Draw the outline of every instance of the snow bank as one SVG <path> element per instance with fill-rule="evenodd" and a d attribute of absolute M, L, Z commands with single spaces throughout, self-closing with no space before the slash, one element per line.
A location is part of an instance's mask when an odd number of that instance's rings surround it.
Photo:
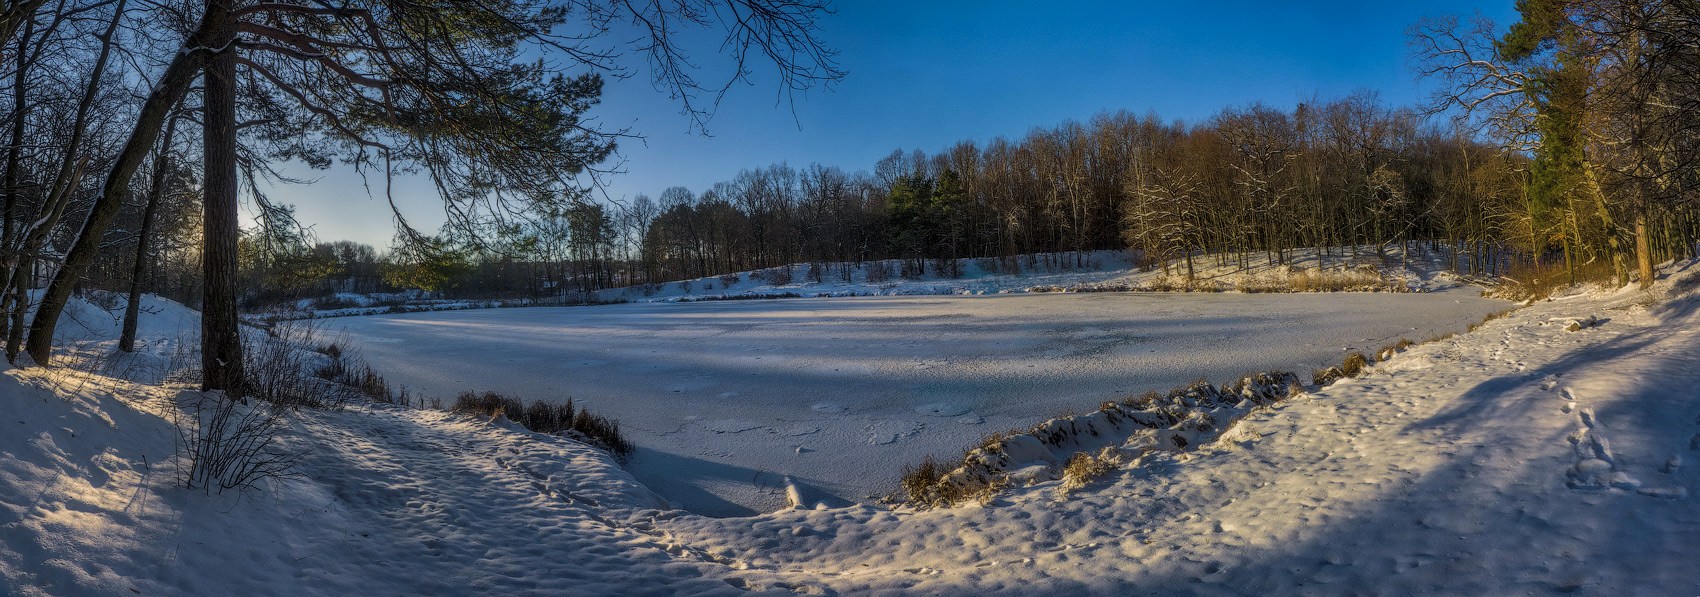
<path fill-rule="evenodd" d="M 1265 252 L 1199 255 L 1193 259 L 1193 282 L 1185 282 L 1185 266 L 1178 260 L 1165 267 L 1141 268 L 1135 251 L 1112 251 L 1026 255 L 1011 259 L 975 258 L 957 260 L 955 276 L 942 274 L 931 260 L 924 275 L 905 278 L 892 274 L 901 270 L 901 260 L 854 263 L 802 264 L 672 282 L 600 291 L 596 296 L 602 300 L 640 302 L 819 297 L 951 295 L 974 295 L 1044 292 L 1171 291 L 1248 292 L 1367 291 L 1419 292 L 1453 288 L 1465 283 L 1461 277 L 1446 270 L 1451 255 L 1419 246 L 1408 258 L 1399 246 L 1331 249 L 1327 254 L 1314 249 L 1294 251 L 1279 259 Z"/>
<path fill-rule="evenodd" d="M 1204 381 L 1160 395 L 1154 392 L 1135 399 L 1105 402 L 1095 413 L 1050 419 L 1024 431 L 992 435 L 980 446 L 967 451 L 959 465 L 934 479 L 904 479 L 911 502 L 921 506 L 948 506 L 969 499 L 986 500 L 1010 484 L 1026 485 L 1059 479 L 1064 465 L 1077 454 L 1095 452 L 1107 447 L 1120 451 L 1123 459 L 1134 461 L 1152 451 L 1181 451 L 1212 440 L 1255 409 L 1271 405 L 1303 390 L 1297 375 L 1287 372 L 1269 372 L 1241 378 L 1237 383 L 1216 387 Z"/>

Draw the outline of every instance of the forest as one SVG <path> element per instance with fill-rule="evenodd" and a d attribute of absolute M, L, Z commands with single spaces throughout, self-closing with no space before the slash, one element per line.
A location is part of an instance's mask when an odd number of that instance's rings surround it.
<path fill-rule="evenodd" d="M 394 1 L 363 4 L 206 2 L 205 6 L 109 0 L 23 0 L 8 4 L 0 27 L 5 128 L 2 327 L 9 357 L 49 361 L 54 328 L 68 296 L 87 289 L 166 295 L 204 309 L 212 375 L 239 350 L 213 340 L 232 337 L 236 312 L 332 293 L 423 289 L 467 296 L 554 296 L 782 266 L 802 277 L 848 276 L 853 264 L 901 259 L 889 276 L 953 275 L 958 257 L 993 258 L 1004 268 L 1020 269 L 1019 256 L 1042 254 L 1062 265 L 1094 249 L 1132 249 L 1153 267 L 1190 269 L 1194 258 L 1261 252 L 1278 262 L 1301 247 L 1349 256 L 1401 244 L 1450 255 L 1457 268 L 1490 275 L 1525 268 L 1576 280 L 1650 283 L 1654 263 L 1695 253 L 1700 162 L 1700 7 L 1688 1 L 1522 0 L 1510 29 L 1477 20 L 1438 17 L 1409 27 L 1410 63 L 1436 94 L 1422 105 L 1389 106 L 1372 91 L 1298 101 L 1291 109 L 1263 103 L 1228 107 L 1195 123 L 1120 110 L 1034 129 L 1023 137 L 961 142 L 932 152 L 897 150 L 873 164 L 753 166 L 705 189 L 667 188 L 650 195 L 600 201 L 594 184 L 623 134 L 586 125 L 601 95 L 602 76 L 526 61 L 522 50 L 551 52 L 583 71 L 625 72 L 613 59 L 622 50 L 648 62 L 659 89 L 681 98 L 684 112 L 701 124 L 714 83 L 697 80 L 668 23 L 711 28 L 730 16 L 747 27 L 726 29 L 734 79 L 750 76 L 745 61 L 771 63 L 782 89 L 805 89 L 844 77 L 814 34 L 826 4 L 753 1 L 683 3 L 673 9 L 592 2 L 479 4 L 441 13 Z M 421 231 L 396 212 L 394 241 L 388 249 L 314 238 L 259 183 L 299 184 L 278 172 L 282 162 L 357 168 L 368 176 L 374 195 L 397 202 L 386 182 L 399 175 L 425 176 L 437 187 L 446 224 Z M 645 34 L 635 46 L 620 46 L 620 26 Z M 254 223 L 243 227 L 237 209 L 245 200 Z"/>

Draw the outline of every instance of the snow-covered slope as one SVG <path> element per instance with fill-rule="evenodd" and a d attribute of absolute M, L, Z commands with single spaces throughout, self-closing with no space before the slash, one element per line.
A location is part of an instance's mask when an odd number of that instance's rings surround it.
<path fill-rule="evenodd" d="M 295 478 L 260 494 L 210 496 L 171 488 L 170 429 L 155 412 L 176 390 L 81 373 L 9 370 L 0 380 L 0 401 L 15 431 L 0 435 L 0 585 L 17 594 L 732 594 L 755 590 L 828 594 L 898 593 L 957 594 L 1333 594 L 1365 591 L 1398 594 L 1693 594 L 1700 590 L 1700 511 L 1691 497 L 1700 486 L 1700 299 L 1691 265 L 1660 286 L 1669 298 L 1632 291 L 1587 293 L 1535 304 L 1465 335 L 1419 346 L 1362 376 L 1251 413 L 1213 443 L 1185 453 L 1155 452 L 1066 497 L 1050 481 L 1009 489 L 988 504 L 922 511 L 868 505 L 789 510 L 743 519 L 712 519 L 668 509 L 599 452 L 577 443 L 447 414 L 380 408 L 300 415 L 289 440 L 314 447 Z M 1570 322 L 1590 316 L 1604 323 L 1567 332 Z"/>
<path fill-rule="evenodd" d="M 900 277 L 902 261 L 890 260 L 851 264 L 802 264 L 681 281 L 605 290 L 597 293 L 598 300 L 635 302 L 717 300 L 746 298 L 1007 294 L 1037 292 L 1087 292 L 1111 290 L 1185 290 L 1183 261 L 1173 261 L 1165 268 L 1140 269 L 1134 253 L 1127 251 L 1098 251 L 1079 254 L 1071 253 L 1027 255 L 1009 259 L 957 259 L 957 275 L 942 274 L 930 260 L 924 275 Z M 1346 286 L 1354 290 L 1428 291 L 1459 286 L 1461 280 L 1447 269 L 1451 257 L 1417 244 L 1408 259 L 1400 246 L 1331 249 L 1327 254 L 1313 249 L 1293 251 L 1279 261 L 1266 252 L 1203 255 L 1195 258 L 1193 290 L 1270 292 L 1291 290 L 1295 276 L 1357 282 Z"/>

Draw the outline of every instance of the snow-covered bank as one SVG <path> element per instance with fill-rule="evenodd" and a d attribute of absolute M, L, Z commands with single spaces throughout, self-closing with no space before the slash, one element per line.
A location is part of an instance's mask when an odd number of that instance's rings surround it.
<path fill-rule="evenodd" d="M 1012 259 L 973 258 L 956 260 L 955 272 L 940 272 L 929 260 L 925 274 L 901 278 L 902 261 L 892 260 L 858 263 L 801 264 L 673 282 L 604 290 L 595 294 L 598 300 L 624 302 L 719 300 L 750 298 L 1019 294 L 1037 292 L 1165 291 L 1188 290 L 1219 292 L 1314 291 L 1331 287 L 1363 291 L 1430 291 L 1457 287 L 1463 282 L 1446 268 L 1453 263 L 1449 254 L 1429 250 L 1419 242 L 1408 258 L 1400 246 L 1335 248 L 1327 252 L 1311 249 L 1293 251 L 1278 259 L 1265 252 L 1199 255 L 1192 260 L 1193 281 L 1185 282 L 1185 261 L 1177 260 L 1164 267 L 1140 268 L 1135 252 L 1103 251 L 1020 256 Z"/>
<path fill-rule="evenodd" d="M 1367 292 L 1428 292 L 1490 282 L 1486 279 L 1467 280 L 1450 269 L 1469 265 L 1470 256 L 1460 255 L 1456 261 L 1446 248 L 1431 249 L 1424 243 L 1413 243 L 1409 257 L 1401 246 L 1293 250 L 1279 257 L 1263 252 L 1199 255 L 1192 260 L 1193 280 L 1186 280 L 1184 259 L 1171 262 L 1168 267 L 1141 268 L 1132 251 L 1100 251 L 1016 256 L 1008 259 L 966 258 L 955 260 L 955 272 L 940 272 L 938 262 L 928 261 L 926 272 L 903 278 L 900 259 L 850 263 L 800 264 L 693 279 L 542 297 L 497 299 L 447 299 L 416 290 L 402 293 L 338 293 L 313 299 L 302 299 L 281 309 L 248 314 L 250 318 L 261 322 L 439 311 L 525 307 L 587 306 L 633 302 L 681 302 L 794 298 L 1008 294 L 1117 291 L 1288 292 L 1362 291 Z"/>
<path fill-rule="evenodd" d="M 1233 294 L 1126 293 L 1001 295 L 978 297 L 883 297 L 615 305 L 590 308 L 505 309 L 350 318 L 331 321 L 387 379 L 418 394 L 448 398 L 464 390 L 492 390 L 524 399 L 575 400 L 618 420 L 639 448 L 630 465 L 634 473 L 656 491 L 696 513 L 743 516 L 784 506 L 786 476 L 819 495 L 855 502 L 895 491 L 900 467 L 932 454 L 949 459 L 990 433 L 1023 428 L 1068 411 L 1090 411 L 1102 402 L 1183 385 L 1203 377 L 1226 382 L 1251 371 L 1302 371 L 1339 362 L 1345 350 L 1370 351 L 1401 338 L 1421 339 L 1462 329 L 1510 303 L 1479 298 L 1472 289 L 1433 293 Z"/>

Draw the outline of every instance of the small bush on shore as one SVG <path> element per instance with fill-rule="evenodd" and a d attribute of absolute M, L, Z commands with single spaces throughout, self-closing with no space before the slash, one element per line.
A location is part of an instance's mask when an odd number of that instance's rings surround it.
<path fill-rule="evenodd" d="M 1345 357 L 1340 368 L 1342 375 L 1354 378 L 1360 375 L 1369 363 L 1368 357 L 1361 352 L 1352 352 Z"/>

